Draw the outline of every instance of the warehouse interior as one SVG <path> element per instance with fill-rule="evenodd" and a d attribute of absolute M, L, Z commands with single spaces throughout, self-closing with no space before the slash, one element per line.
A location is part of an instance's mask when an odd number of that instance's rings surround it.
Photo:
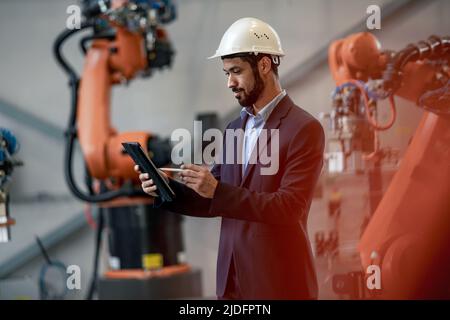
<path fill-rule="evenodd" d="M 254 17 L 269 23 L 280 35 L 286 55 L 282 58 L 279 70 L 281 84 L 295 103 L 318 119 L 325 130 L 327 145 L 324 168 L 317 184 L 308 219 L 308 233 L 317 270 L 320 300 L 359 299 L 377 299 L 377 293 L 357 292 L 351 285 L 367 275 L 361 252 L 368 243 L 360 240 L 367 225 L 377 226 L 379 235 L 396 223 L 395 216 L 384 222 L 373 218 L 379 204 L 384 208 L 405 195 L 389 193 L 391 182 L 403 178 L 401 184 L 425 188 L 416 198 L 427 197 L 427 190 L 435 189 L 437 207 L 430 207 L 423 215 L 449 215 L 449 207 L 450 182 L 438 179 L 450 176 L 450 134 L 448 124 L 450 81 L 446 84 L 441 112 L 427 110 L 400 95 L 395 98 L 397 118 L 389 130 L 379 131 L 378 139 L 385 156 L 376 168 L 354 161 L 345 171 L 332 158 L 333 136 L 330 117 L 337 86 L 329 65 L 329 47 L 335 41 L 362 32 L 368 32 L 377 38 L 382 48 L 396 52 L 434 36 L 446 39 L 446 52 L 433 61 L 440 66 L 449 62 L 450 2 L 445 0 L 216 0 L 177 0 L 173 20 L 164 25 L 175 53 L 170 67 L 154 70 L 149 77 L 138 77 L 114 86 L 111 92 L 110 109 L 111 123 L 118 132 L 146 131 L 166 142 L 175 129 L 184 128 L 192 132 L 194 120 L 204 119 L 222 131 L 231 120 L 238 118 L 241 108 L 227 86 L 220 59 L 207 60 L 215 51 L 225 30 L 239 18 Z M 69 289 L 55 299 L 79 300 L 90 299 L 144 299 L 173 298 L 216 299 L 216 268 L 221 218 L 179 217 L 173 238 L 169 235 L 165 242 L 181 242 L 183 248 L 176 258 L 188 265 L 195 274 L 192 282 L 196 289 L 177 296 L 177 285 L 160 297 L 156 289 L 131 293 L 127 296 L 104 293 L 93 279 L 98 282 L 109 269 L 120 268 L 108 251 L 108 229 L 99 236 L 97 232 L 100 222 L 100 204 L 79 200 L 69 188 L 65 171 L 65 153 L 71 96 L 68 77 L 55 60 L 54 42 L 65 29 L 71 6 L 82 6 L 82 0 L 1 0 L 0 6 L 0 127 L 13 134 L 20 147 L 14 157 L 23 164 L 14 167 L 7 184 L 9 216 L 16 222 L 7 227 L 10 239 L 0 244 L 0 299 L 46 299 L 41 286 L 66 286 L 66 279 L 59 274 L 43 275 L 44 266 L 56 260 L 64 266 L 78 266 L 81 275 L 79 288 Z M 398 175 L 409 147 L 418 146 L 412 142 L 417 129 L 432 125 L 423 122 L 425 113 L 442 120 L 440 138 L 425 136 L 435 149 L 418 151 L 441 155 L 415 174 L 435 175 L 435 184 L 421 185 L 421 180 Z M 79 46 L 81 37 L 87 33 L 79 32 L 64 46 L 63 54 L 79 75 L 82 71 L 86 58 Z M 75 178 L 81 186 L 84 178 L 83 152 L 78 144 L 74 149 L 74 166 Z M 367 22 L 371 15 L 367 8 L 374 5 L 381 9 L 380 29 L 369 30 Z M 379 123 L 387 123 L 391 117 L 388 99 L 379 100 L 377 116 Z M 400 224 L 409 225 L 415 216 L 408 218 L 402 213 L 397 215 Z M 435 243 L 449 240 L 446 230 L 440 229 L 443 235 L 434 239 Z M 447 274 L 447 289 L 440 297 L 450 298 L 450 282 Z M 443 225 L 449 218 L 441 217 L 436 223 Z M 96 244 L 101 239 L 96 265 Z M 398 293 L 397 297 L 408 299 L 408 294 Z M 444 70 L 450 75 L 448 63 Z"/>

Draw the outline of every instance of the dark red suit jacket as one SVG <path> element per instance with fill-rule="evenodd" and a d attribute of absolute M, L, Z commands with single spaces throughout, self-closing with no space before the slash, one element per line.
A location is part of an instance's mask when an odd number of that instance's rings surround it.
<path fill-rule="evenodd" d="M 234 262 L 240 289 L 244 299 L 316 299 L 318 295 L 317 280 L 312 253 L 307 233 L 307 220 L 315 186 L 323 164 L 324 134 L 321 124 L 311 115 L 294 104 L 289 96 L 285 96 L 275 108 L 265 123 L 264 129 L 279 129 L 279 169 L 276 175 L 260 175 L 261 163 L 249 164 L 243 178 L 241 173 L 242 167 L 238 164 L 219 164 L 214 166 L 211 172 L 219 182 L 212 200 L 203 198 L 187 187 L 173 180 L 169 182 L 176 192 L 177 198 L 174 202 L 163 204 L 168 210 L 192 216 L 209 217 L 222 217 L 221 231 L 217 265 L 217 295 L 222 296 L 225 290 L 231 262 Z M 229 124 L 227 129 L 245 128 L 246 119 L 238 118 Z M 269 139 L 267 149 L 271 149 Z M 237 144 L 236 148 L 243 147 Z"/>

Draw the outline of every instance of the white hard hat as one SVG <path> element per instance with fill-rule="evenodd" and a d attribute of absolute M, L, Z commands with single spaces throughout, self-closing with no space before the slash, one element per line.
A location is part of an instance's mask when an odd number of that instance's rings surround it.
<path fill-rule="evenodd" d="M 225 32 L 221 40 L 219 47 L 214 55 L 208 58 L 208 59 L 240 53 L 261 53 L 279 56 L 284 56 L 284 53 L 282 49 L 280 39 L 276 31 L 268 24 L 256 18 L 246 17 L 248 18 L 242 18 L 233 23 Z"/>

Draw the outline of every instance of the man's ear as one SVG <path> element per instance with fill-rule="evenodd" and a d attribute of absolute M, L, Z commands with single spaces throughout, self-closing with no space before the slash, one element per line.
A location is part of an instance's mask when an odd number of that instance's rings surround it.
<path fill-rule="evenodd" d="M 270 73 L 271 71 L 272 65 L 272 61 L 266 56 L 264 56 L 259 62 L 259 66 L 260 72 L 261 74 L 266 75 Z"/>

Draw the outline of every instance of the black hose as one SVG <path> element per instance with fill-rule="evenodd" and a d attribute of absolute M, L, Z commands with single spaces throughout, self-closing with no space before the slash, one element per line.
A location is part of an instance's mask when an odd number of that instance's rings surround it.
<path fill-rule="evenodd" d="M 432 57 L 438 57 L 447 52 L 450 47 L 450 38 L 446 37 L 430 36 L 427 41 L 421 41 L 416 44 L 411 44 L 396 54 L 391 62 L 387 64 L 386 68 L 383 74 L 383 78 L 385 83 L 385 89 L 393 93 L 400 87 L 401 83 L 402 71 L 407 63 L 425 59 Z"/>
<path fill-rule="evenodd" d="M 88 189 L 89 195 L 94 195 L 95 193 L 93 189 L 93 180 L 88 169 L 87 164 L 88 163 L 84 162 L 85 181 L 85 185 L 86 185 Z"/>
<path fill-rule="evenodd" d="M 99 207 L 99 212 L 97 224 L 96 237 L 96 241 L 94 257 L 94 264 L 92 276 L 91 281 L 86 299 L 88 300 L 92 300 L 93 298 L 94 292 L 95 292 L 97 288 L 98 274 L 98 268 L 99 262 L 100 252 L 102 237 L 102 233 L 104 225 L 104 222 L 103 209 Z"/>
<path fill-rule="evenodd" d="M 75 136 L 73 133 L 69 133 L 67 139 L 65 157 L 65 177 L 68 184 L 69 188 L 74 195 L 78 198 L 84 201 L 94 203 L 109 201 L 118 197 L 125 196 L 133 196 L 138 191 L 131 189 L 127 188 L 127 189 L 122 188 L 118 190 L 110 191 L 100 194 L 92 195 L 82 192 L 75 182 L 73 175 L 72 161 L 73 159 L 73 151 Z M 143 192 L 139 195 L 145 194 Z"/>
<path fill-rule="evenodd" d="M 134 189 L 128 186 L 124 186 L 118 190 L 110 191 L 103 193 L 93 195 L 83 192 L 76 184 L 73 174 L 72 162 L 73 158 L 73 151 L 75 139 L 75 134 L 69 133 L 67 140 L 65 152 L 65 166 L 64 171 L 66 180 L 68 184 L 69 188 L 74 195 L 81 200 L 92 203 L 95 203 L 109 201 L 119 197 L 126 197 L 147 196 L 141 189 Z"/>
<path fill-rule="evenodd" d="M 80 29 L 66 29 L 58 35 L 54 43 L 53 48 L 53 52 L 55 57 L 57 61 L 63 69 L 68 75 L 69 79 L 72 81 L 79 78 L 78 77 L 74 69 L 69 64 L 63 56 L 61 50 L 63 43 L 69 38 L 75 34 L 87 28 L 95 26 L 93 22 L 85 22 L 81 24 Z"/>
<path fill-rule="evenodd" d="M 69 131 L 73 127 L 76 121 L 77 94 L 79 82 L 79 78 L 73 67 L 70 65 L 62 54 L 61 50 L 64 43 L 66 41 L 72 36 L 77 33 L 83 30 L 94 26 L 94 22 L 82 22 L 80 29 L 67 29 L 60 33 L 56 39 L 53 46 L 53 52 L 55 57 L 61 68 L 65 71 L 69 78 L 69 85 L 71 89 L 71 106 L 68 125 Z"/>

